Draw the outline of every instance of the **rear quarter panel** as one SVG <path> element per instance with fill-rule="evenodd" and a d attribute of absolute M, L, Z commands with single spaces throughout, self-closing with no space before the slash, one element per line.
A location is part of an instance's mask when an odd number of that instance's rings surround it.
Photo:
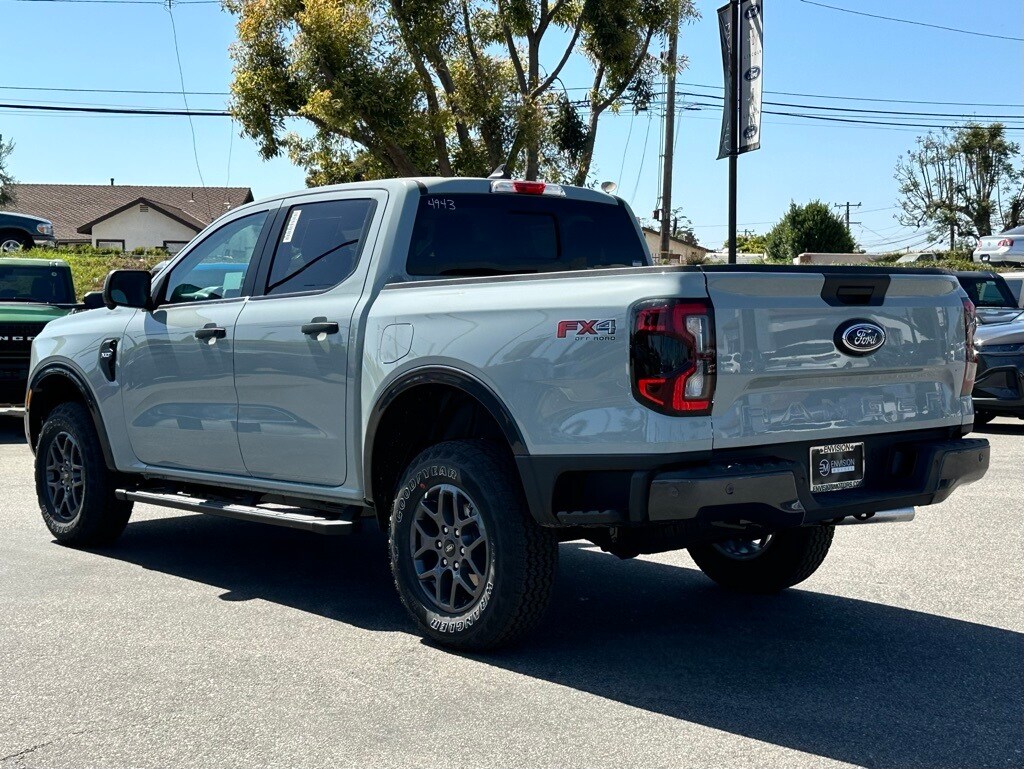
<path fill-rule="evenodd" d="M 696 451 L 711 447 L 711 425 L 709 417 L 672 418 L 640 406 L 631 393 L 629 366 L 629 318 L 631 306 L 639 299 L 665 297 L 705 298 L 705 280 L 700 272 L 669 272 L 653 267 L 507 279 L 480 279 L 394 284 L 380 292 L 367 317 L 362 382 L 364 435 L 368 412 L 387 387 L 404 375 L 426 366 L 445 366 L 465 372 L 489 387 L 510 410 L 531 454 L 624 454 Z M 596 334 L 578 333 L 585 322 L 606 321 L 595 325 Z M 560 338 L 559 323 L 569 321 Z"/>

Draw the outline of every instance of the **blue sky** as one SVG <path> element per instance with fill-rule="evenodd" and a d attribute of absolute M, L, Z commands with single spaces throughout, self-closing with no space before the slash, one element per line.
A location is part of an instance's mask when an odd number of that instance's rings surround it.
<path fill-rule="evenodd" d="M 766 0 L 764 86 L 769 91 L 879 99 L 1006 104 L 1013 107 L 976 107 L 832 101 L 768 93 L 766 101 L 914 111 L 1014 115 L 1018 126 L 1024 124 L 1024 44 L 856 16 L 796 0 Z M 0 79 L 0 102 L 181 107 L 181 96 L 66 93 L 8 89 L 52 87 L 175 90 L 179 85 L 168 12 L 158 5 L 78 4 L 0 0 L 3 28 L 25 33 L 6 36 Z M 762 150 L 742 156 L 739 163 L 739 228 L 762 232 L 781 216 L 790 201 L 861 202 L 853 235 L 864 246 L 922 246 L 924 237 L 894 221 L 898 196 L 892 173 L 896 161 L 926 129 L 854 126 L 767 115 L 762 130 Z M 17 142 L 10 169 L 21 182 L 88 183 L 199 184 L 188 121 L 182 117 L 28 114 L 0 108 L 0 133 Z M 716 161 L 720 110 L 705 108 L 682 110 L 677 134 L 674 197 L 694 224 L 701 243 L 718 248 L 727 232 L 726 161 Z M 657 201 L 661 117 L 653 112 L 634 116 L 628 109 L 601 121 L 593 174 L 619 182 L 619 190 L 641 216 L 649 216 Z M 197 116 L 194 120 L 200 166 L 206 185 L 250 185 L 257 197 L 302 187 L 304 174 L 284 158 L 263 162 L 251 141 L 233 135 L 230 120 Z M 186 87 L 192 91 L 226 92 L 232 77 L 228 48 L 234 38 L 234 19 L 216 5 L 197 4 L 174 6 Z M 1024 37 L 1024 5 L 1018 0 L 823 0 L 827 4 L 958 28 Z M 720 3 L 698 2 L 703 18 L 684 28 L 679 49 L 690 61 L 680 78 L 682 90 L 721 95 L 721 68 L 714 8 Z M 584 65 L 567 67 L 562 79 L 568 88 L 586 86 L 590 78 Z M 223 107 L 225 96 L 191 96 L 191 107 Z M 1024 130 L 1010 133 L 1019 142 Z"/>

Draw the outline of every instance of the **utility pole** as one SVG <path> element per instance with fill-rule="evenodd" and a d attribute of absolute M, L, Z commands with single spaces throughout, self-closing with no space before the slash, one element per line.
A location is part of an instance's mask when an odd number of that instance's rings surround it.
<path fill-rule="evenodd" d="M 730 117 L 728 166 L 728 193 L 729 199 L 728 210 L 729 230 L 728 263 L 734 265 L 737 261 L 736 225 L 737 221 L 737 162 L 739 151 L 738 135 L 739 127 L 739 51 L 740 38 L 739 31 L 739 10 L 740 0 L 729 0 L 730 26 L 730 53 L 731 65 L 729 69 L 729 91 L 726 101 L 726 108 Z"/>
<path fill-rule="evenodd" d="M 950 223 L 950 250 L 951 252 L 955 250 L 955 233 L 956 225 L 955 221 Z"/>
<path fill-rule="evenodd" d="M 853 203 L 848 201 L 844 203 L 836 203 L 832 206 L 842 209 L 845 207 L 845 218 L 846 228 L 849 234 L 851 228 L 850 211 L 851 207 L 857 208 L 861 207 L 862 203 Z"/>
<path fill-rule="evenodd" d="M 668 67 L 664 140 L 661 216 L 660 249 L 666 261 L 670 255 L 670 240 L 672 228 L 672 195 L 673 161 L 675 126 L 675 96 L 678 28 L 678 3 L 674 3 L 675 9 L 669 34 L 666 66 Z"/>

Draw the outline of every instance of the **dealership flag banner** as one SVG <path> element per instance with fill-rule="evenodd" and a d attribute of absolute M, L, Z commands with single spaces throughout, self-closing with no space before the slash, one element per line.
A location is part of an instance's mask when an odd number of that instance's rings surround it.
<path fill-rule="evenodd" d="M 762 94 L 762 71 L 763 15 L 762 0 L 743 0 L 740 4 L 738 37 L 739 43 L 739 91 L 737 95 L 739 122 L 737 149 L 739 154 L 760 148 L 760 135 Z M 728 95 L 732 80 L 732 68 L 738 64 L 732 48 L 733 32 L 731 28 L 731 3 L 718 9 L 718 15 L 726 98 L 722 120 L 719 159 L 730 156 L 730 136 L 735 116 L 728 114 Z"/>
<path fill-rule="evenodd" d="M 740 76 L 739 123 L 738 152 L 742 153 L 759 149 L 760 143 L 761 110 L 762 98 L 762 45 L 763 41 L 762 0 L 743 0 L 740 7 Z"/>

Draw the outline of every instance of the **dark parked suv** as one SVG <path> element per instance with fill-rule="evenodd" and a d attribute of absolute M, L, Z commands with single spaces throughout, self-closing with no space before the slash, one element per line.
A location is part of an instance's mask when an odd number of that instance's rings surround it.
<path fill-rule="evenodd" d="M 24 214 L 0 211 L 0 253 L 4 252 L 8 253 L 27 250 L 35 246 L 54 246 L 55 242 L 53 226 L 51 222 L 42 218 Z"/>

